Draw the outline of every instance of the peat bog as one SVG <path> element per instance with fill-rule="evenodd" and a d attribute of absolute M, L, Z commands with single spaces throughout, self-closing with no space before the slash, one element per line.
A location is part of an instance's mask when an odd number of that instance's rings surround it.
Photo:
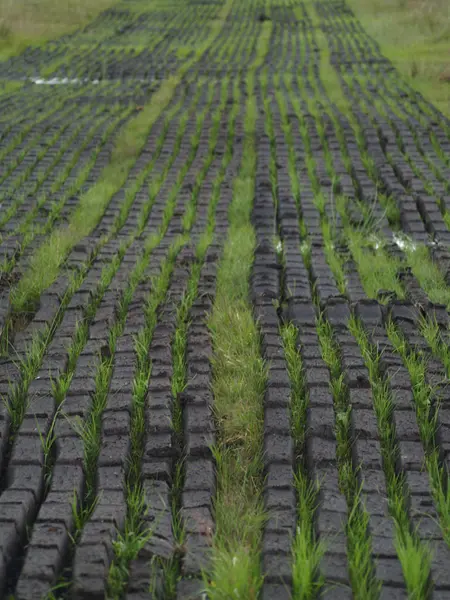
<path fill-rule="evenodd" d="M 0 597 L 20 600 L 47 599 L 308 600 L 313 598 L 379 600 L 450 598 L 450 386 L 450 120 L 404 81 L 343 0 L 122 0 L 79 29 L 0 61 L 0 520 Z"/>

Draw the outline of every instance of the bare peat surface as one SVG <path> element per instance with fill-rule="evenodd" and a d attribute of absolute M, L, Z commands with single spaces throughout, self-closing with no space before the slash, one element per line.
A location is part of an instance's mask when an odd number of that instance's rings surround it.
<path fill-rule="evenodd" d="M 0 597 L 21 600 L 52 598 L 205 599 L 204 581 L 215 579 L 215 499 L 220 482 L 213 449 L 221 430 L 214 408 L 215 346 L 208 319 L 216 305 L 226 243 L 239 223 L 238 194 L 251 194 L 254 241 L 249 296 L 267 374 L 263 408 L 261 495 L 266 516 L 257 542 L 263 581 L 248 597 L 269 600 L 320 598 L 450 599 L 450 391 L 449 308 L 450 296 L 450 121 L 405 83 L 341 0 L 122 0 L 83 29 L 0 63 L 0 394 Z M 221 594 L 217 577 L 214 598 L 241 598 L 240 594 Z"/>

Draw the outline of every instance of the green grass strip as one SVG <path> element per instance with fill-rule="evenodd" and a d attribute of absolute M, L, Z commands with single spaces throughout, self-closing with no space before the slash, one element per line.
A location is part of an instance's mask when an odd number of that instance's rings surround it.
<path fill-rule="evenodd" d="M 447 308 L 450 307 L 450 287 L 446 284 L 444 276 L 440 270 L 438 264 L 432 260 L 429 250 L 426 246 L 422 245 L 409 244 L 407 243 L 404 249 L 407 259 L 407 263 L 411 268 L 420 285 L 432 302 L 445 304 Z"/>
<path fill-rule="evenodd" d="M 259 335 L 249 300 L 249 279 L 256 242 L 255 234 L 250 221 L 254 194 L 256 159 L 255 137 L 256 127 L 256 105 L 253 76 L 247 80 L 248 91 L 245 124 L 245 143 L 241 171 L 234 183 L 233 198 L 229 213 L 229 230 L 218 272 L 216 297 L 209 323 L 214 345 L 213 384 L 217 430 L 217 443 L 214 449 L 217 469 L 217 491 L 215 501 L 216 532 L 213 544 L 211 572 L 204 575 L 208 596 L 211 600 L 248 598 L 256 599 L 262 584 L 259 553 L 264 516 L 262 500 L 263 482 L 262 477 L 263 397 L 266 381 L 265 365 L 261 356 Z"/>
<path fill-rule="evenodd" d="M 398 273 L 402 266 L 399 260 L 392 256 L 386 249 L 381 240 L 378 244 L 372 239 L 368 238 L 366 233 L 362 230 L 358 230 L 347 225 L 345 228 L 349 248 L 358 270 L 362 285 L 369 298 L 378 299 L 382 304 L 390 298 L 383 293 L 392 292 L 399 299 L 405 299 L 405 293 L 402 285 L 398 277 Z"/>

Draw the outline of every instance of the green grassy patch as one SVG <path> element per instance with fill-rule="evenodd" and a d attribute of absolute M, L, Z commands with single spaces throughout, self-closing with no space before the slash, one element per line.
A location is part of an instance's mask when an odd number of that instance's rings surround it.
<path fill-rule="evenodd" d="M 382 303 L 389 299 L 385 292 L 394 293 L 396 298 L 403 299 L 405 296 L 405 292 L 398 278 L 398 272 L 401 266 L 400 262 L 391 256 L 379 241 L 377 245 L 377 243 L 367 238 L 364 234 L 357 231 L 352 231 L 348 233 L 349 248 L 356 263 L 363 287 L 365 291 L 370 298 L 378 299 Z"/>
<path fill-rule="evenodd" d="M 56 0 L 2 0 L 0 16 L 0 60 L 4 60 L 22 51 L 29 45 L 38 44 L 71 32 L 87 24 L 98 14 L 116 3 L 116 0 L 66 0 L 62 1 Z"/>
<path fill-rule="evenodd" d="M 418 0 L 346 0 L 368 33 L 378 42 L 382 53 L 391 60 L 407 82 L 448 116 L 450 116 L 450 58 L 449 54 L 450 32 L 450 13 L 447 0 L 429 0 L 425 3 Z"/>
<path fill-rule="evenodd" d="M 256 110 L 252 76 L 248 82 L 248 92 L 245 127 L 246 141 L 240 173 L 234 184 L 233 197 L 229 212 L 229 231 L 218 273 L 216 298 L 209 323 L 213 338 L 214 354 L 213 369 L 214 373 L 213 386 L 217 432 L 217 443 L 214 450 L 217 472 L 217 489 L 214 507 L 216 524 L 211 569 L 204 579 L 210 600 L 247 598 L 257 600 L 262 583 L 259 552 L 264 518 L 262 499 L 262 453 L 263 419 L 262 399 L 266 381 L 265 365 L 261 356 L 259 336 L 249 300 L 249 279 L 256 241 L 250 219 L 253 201 L 255 168 L 256 164 L 255 139 Z"/>
<path fill-rule="evenodd" d="M 407 261 L 419 283 L 429 298 L 432 302 L 445 304 L 448 308 L 450 305 L 450 289 L 446 284 L 444 276 L 436 262 L 433 261 L 428 248 L 420 245 L 416 246 L 406 245 L 405 250 Z"/>

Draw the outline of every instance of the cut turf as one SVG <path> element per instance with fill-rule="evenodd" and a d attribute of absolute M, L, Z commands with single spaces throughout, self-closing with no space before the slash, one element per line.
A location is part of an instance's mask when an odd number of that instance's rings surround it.
<path fill-rule="evenodd" d="M 167 1 L 123 0 L 88 20 L 80 0 L 80 28 L 52 41 L 37 25 L 34 45 L 20 52 L 23 36 L 13 34 L 0 48 L 0 231 L 0 595 L 18 600 L 49 599 L 268 600 L 450 598 L 450 493 L 447 457 L 450 439 L 449 353 L 450 259 L 450 121 L 416 89 L 424 89 L 420 68 L 411 88 L 345 3 L 328 0 Z M 370 10 L 362 2 L 358 15 Z"/>

